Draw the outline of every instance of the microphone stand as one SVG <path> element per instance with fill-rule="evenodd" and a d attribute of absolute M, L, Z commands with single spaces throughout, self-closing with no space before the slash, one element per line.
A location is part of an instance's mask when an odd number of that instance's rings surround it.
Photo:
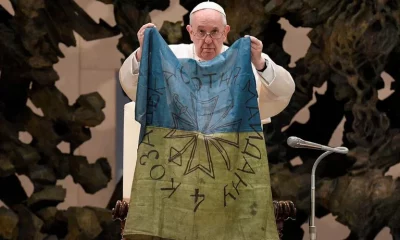
<path fill-rule="evenodd" d="M 315 175 L 316 169 L 321 160 L 327 156 L 335 152 L 338 153 L 346 154 L 348 151 L 348 149 L 343 147 L 336 147 L 336 148 L 331 149 L 335 151 L 327 151 L 320 155 L 315 162 L 312 169 L 311 178 L 311 215 L 309 225 L 310 240 L 316 240 L 316 235 L 315 216 Z"/>

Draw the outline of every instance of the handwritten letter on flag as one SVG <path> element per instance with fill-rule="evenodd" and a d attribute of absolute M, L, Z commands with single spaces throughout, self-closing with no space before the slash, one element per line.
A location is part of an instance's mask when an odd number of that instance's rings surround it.
<path fill-rule="evenodd" d="M 136 104 L 136 119 L 141 125 L 137 164 L 132 187 L 130 206 L 124 233 L 124 238 L 140 240 L 163 239 L 190 240 L 278 240 L 272 201 L 268 163 L 258 108 L 256 84 L 251 65 L 250 38 L 239 39 L 227 50 L 210 61 L 198 62 L 193 59 L 177 59 L 155 28 L 146 29 L 139 75 Z"/>

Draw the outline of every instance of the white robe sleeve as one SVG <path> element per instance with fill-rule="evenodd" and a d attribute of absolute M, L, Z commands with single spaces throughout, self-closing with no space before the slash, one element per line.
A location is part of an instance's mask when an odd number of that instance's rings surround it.
<path fill-rule="evenodd" d="M 270 59 L 268 55 L 264 54 L 263 53 L 263 57 L 267 60 L 267 69 L 262 73 L 258 72 L 257 77 L 261 83 L 257 86 L 259 101 L 259 107 L 261 122 L 264 124 L 270 122 L 270 118 L 278 114 L 284 110 L 288 105 L 293 94 L 295 90 L 295 85 L 294 81 L 292 77 L 288 71 L 282 67 L 276 64 Z"/>
<path fill-rule="evenodd" d="M 278 114 L 286 108 L 295 90 L 295 84 L 289 72 L 282 67 L 276 64 L 265 54 L 262 55 L 267 59 L 267 68 L 264 72 L 260 73 L 255 70 L 256 74 L 255 75 L 257 79 L 257 88 L 259 99 L 259 107 L 261 122 L 264 124 L 270 122 L 270 118 Z M 126 59 L 120 69 L 119 76 L 120 83 L 124 91 L 132 101 L 136 101 L 136 95 L 138 80 L 139 64 L 136 58 L 136 50 Z M 180 57 L 192 57 L 187 53 L 189 48 L 189 47 L 185 45 L 170 46 L 174 53 Z"/>
<path fill-rule="evenodd" d="M 140 65 L 136 58 L 136 49 L 124 62 L 121 67 L 119 73 L 119 80 L 122 88 L 127 95 L 132 101 L 136 101 L 136 94 L 138 81 L 139 67 Z"/>

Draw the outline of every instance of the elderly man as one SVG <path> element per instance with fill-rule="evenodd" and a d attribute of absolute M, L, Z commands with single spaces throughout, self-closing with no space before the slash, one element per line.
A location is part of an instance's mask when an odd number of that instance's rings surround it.
<path fill-rule="evenodd" d="M 205 61 L 210 60 L 222 52 L 226 51 L 229 48 L 223 44 L 230 30 L 230 26 L 227 23 L 225 13 L 222 7 L 212 2 L 204 2 L 195 7 L 191 13 L 190 18 L 190 24 L 186 28 L 193 42 L 192 44 L 186 44 L 170 45 L 171 51 L 179 58 L 192 58 L 201 61 Z M 261 122 L 265 124 L 270 122 L 270 118 L 281 112 L 288 104 L 295 89 L 295 84 L 289 72 L 272 61 L 268 55 L 262 53 L 263 45 L 261 41 L 250 35 L 253 70 L 257 83 L 259 107 Z M 136 92 L 138 80 L 139 66 L 142 52 L 140 47 L 124 61 L 120 71 L 120 82 L 125 93 L 135 102 L 136 97 Z M 141 27 L 138 33 L 138 38 L 141 47 L 143 44 L 144 32 L 147 27 L 156 27 L 151 22 Z"/>
<path fill-rule="evenodd" d="M 267 55 L 262 53 L 262 43 L 254 37 L 240 39 L 229 48 L 223 45 L 230 30 L 223 8 L 214 2 L 204 2 L 194 8 L 190 16 L 190 24 L 187 29 L 194 44 L 170 45 L 170 52 L 159 34 L 155 34 L 151 23 L 144 25 L 138 32 L 140 46 L 124 63 L 120 71 L 121 85 L 130 98 L 137 102 L 136 118 L 141 124 L 141 138 L 138 153 L 138 161 L 132 187 L 130 206 L 124 233 L 124 238 L 138 240 L 171 239 L 209 240 L 243 240 L 248 239 L 279 240 L 272 205 L 272 196 L 269 179 L 269 171 L 264 140 L 261 133 L 261 124 L 269 122 L 271 117 L 282 111 L 287 105 L 294 91 L 293 79 L 287 71 L 273 62 Z M 220 71 L 221 77 L 211 78 Z M 232 75 L 223 77 L 229 70 Z M 233 69 L 241 69 L 237 73 Z M 143 59 L 140 69 L 139 63 Z M 255 96 L 258 91 L 258 100 Z"/>

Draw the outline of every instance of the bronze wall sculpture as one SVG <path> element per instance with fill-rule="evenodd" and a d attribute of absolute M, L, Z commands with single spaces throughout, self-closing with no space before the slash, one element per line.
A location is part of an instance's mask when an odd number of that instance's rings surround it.
<path fill-rule="evenodd" d="M 339 122 L 345 117 L 343 143 L 352 151 L 346 156 L 332 154 L 321 163 L 318 171 L 317 198 L 317 216 L 322 217 L 329 213 L 339 216 L 337 220 L 350 228 L 351 234 L 347 239 L 372 240 L 383 227 L 389 226 L 394 239 L 400 239 L 400 182 L 384 175 L 391 166 L 400 163 L 400 109 L 396 104 L 400 104 L 400 69 L 397 65 L 400 61 L 400 0 L 215 0 L 225 7 L 232 30 L 229 39 L 230 43 L 247 34 L 256 36 L 264 41 L 264 52 L 291 72 L 296 82 L 296 91 L 291 102 L 284 112 L 273 118 L 273 123 L 265 126 L 274 198 L 292 200 L 298 209 L 297 220 L 285 223 L 284 239 L 302 239 L 303 231 L 300 226 L 307 221 L 309 210 L 309 195 L 311 167 L 319 152 L 314 151 L 289 149 L 285 142 L 287 137 L 294 135 L 326 145 Z M 72 29 L 86 40 L 106 38 L 122 33 L 117 49 L 127 57 L 138 45 L 135 32 L 145 23 L 150 21 L 149 12 L 154 9 L 165 10 L 169 5 L 169 0 L 100 0 L 105 4 L 113 4 L 117 26 L 111 27 L 104 22 L 94 23 L 73 0 L 11 0 L 16 16 L 11 16 L 0 5 L 0 198 L 12 210 L 0 209 L 0 218 L 8 220 L 10 231 L 0 226 L 0 235 L 7 240 L 19 232 L 21 239 L 55 234 L 60 238 L 68 236 L 73 238 L 80 234 L 81 239 L 114 239 L 120 226 L 110 221 L 109 210 L 93 208 L 71 208 L 66 211 L 59 211 L 54 207 L 65 198 L 65 190 L 55 186 L 55 182 L 69 174 L 89 192 L 97 192 L 110 180 L 110 167 L 105 159 L 100 159 L 94 164 L 89 165 L 84 157 L 61 153 L 56 147 L 60 140 L 71 143 L 71 151 L 90 138 L 90 127 L 100 124 L 104 117 L 102 110 L 105 103 L 97 93 L 82 96 L 71 106 L 54 84 L 58 77 L 53 66 L 63 54 L 58 48 L 60 41 L 69 47 L 75 45 Z M 282 17 L 288 19 L 292 25 L 313 28 L 308 35 L 312 43 L 305 57 L 297 62 L 295 68 L 288 68 L 289 58 L 281 46 L 285 33 L 277 22 Z M 280 130 L 289 124 L 294 115 L 312 99 L 313 87 L 319 87 L 327 81 L 327 92 L 323 95 L 317 95 L 317 102 L 310 109 L 310 120 L 305 124 L 294 123 L 284 131 Z M 190 41 L 185 29 L 177 23 L 167 23 L 159 30 L 170 43 Z M 384 70 L 396 80 L 392 84 L 393 94 L 382 101 L 377 98 L 377 91 L 384 86 L 380 75 Z M 35 185 L 34 194 L 28 198 L 14 173 L 26 174 Z M 23 144 L 18 139 L 18 131 L 28 131 L 33 137 L 32 144 Z M 28 98 L 44 112 L 43 117 L 34 114 L 25 104 Z M 80 174 L 88 170 L 96 172 L 97 180 L 92 182 L 83 181 Z M 84 215 L 97 222 L 90 228 L 76 225 Z M 200 1 L 194 0 L 180 0 L 180 4 L 190 11 Z M 299 155 L 304 163 L 299 166 L 292 166 L 289 161 Z M 184 15 L 184 23 L 188 24 L 188 15 Z"/>
<path fill-rule="evenodd" d="M 335 128 L 345 115 L 346 120 L 344 128 L 343 143 L 352 150 L 347 156 L 332 155 L 326 160 L 317 173 L 320 180 L 317 189 L 317 200 L 319 204 L 319 217 L 329 213 L 338 216 L 337 220 L 350 228 L 351 232 L 347 239 L 373 239 L 385 226 L 389 227 L 394 239 L 400 239 L 400 181 L 383 175 L 392 166 L 400 162 L 399 108 L 394 105 L 400 101 L 399 83 L 400 75 L 399 67 L 394 67 L 400 58 L 399 26 L 400 22 L 399 1 L 359 1 L 282 1 L 281 5 L 268 8 L 273 13 L 281 17 L 285 17 L 294 25 L 314 28 L 308 35 L 312 43 L 305 58 L 296 63 L 297 67 L 291 70 L 295 77 L 297 88 L 293 100 L 285 112 L 273 120 L 273 125 L 267 129 L 268 141 L 271 156 L 277 164 L 273 165 L 272 176 L 275 193 L 287 197 L 291 196 L 297 207 L 304 210 L 303 217 L 298 216 L 298 224 L 306 220 L 309 204 L 309 174 L 317 153 L 310 151 L 295 151 L 285 146 L 283 137 L 297 135 L 323 144 L 327 144 Z M 320 85 L 327 80 L 328 91 L 322 96 L 317 96 L 317 103 L 310 108 L 310 121 L 303 125 L 294 124 L 282 134 L 275 131 L 288 123 L 293 115 L 310 100 L 312 87 Z M 393 82 L 391 88 L 396 92 L 381 102 L 376 91 L 384 87 L 381 74 L 384 70 L 398 82 Z M 299 154 L 304 162 L 301 166 L 293 167 L 283 162 Z M 293 234 L 297 236 L 297 232 L 287 229 Z M 283 184 L 284 179 L 289 179 Z"/>
<path fill-rule="evenodd" d="M 105 38 L 117 35 L 119 30 L 104 23 L 97 24 L 72 0 L 44 1 L 23 0 L 11 2 L 16 15 L 11 15 L 0 5 L 0 159 L 0 198 L 10 209 L 0 208 L 0 239 L 54 239 L 54 237 L 70 239 L 105 239 L 109 236 L 116 236 L 119 225 L 111 221 L 110 210 L 89 207 L 81 208 L 70 208 L 65 211 L 57 210 L 56 205 L 65 199 L 66 189 L 56 185 L 56 181 L 71 175 L 75 183 L 79 183 L 87 193 L 95 193 L 105 187 L 111 178 L 111 168 L 106 158 L 100 158 L 93 164 L 89 164 L 85 156 L 77 156 L 73 154 L 74 150 L 92 137 L 90 128 L 99 125 L 104 119 L 103 109 L 106 103 L 98 93 L 83 94 L 73 103 L 69 103 L 66 97 L 54 84 L 59 77 L 52 66 L 64 55 L 58 47 L 59 42 L 69 46 L 76 46 L 76 41 L 73 34 L 74 30 L 86 40 Z M 28 197 L 15 173 L 26 175 L 34 185 L 34 193 Z M 31 143 L 25 144 L 20 141 L 18 135 L 19 131 L 28 132 L 32 137 Z M 70 154 L 62 153 L 56 146 L 63 141 L 70 144 Z M 43 116 L 36 114 L 26 105 L 28 99 L 43 112 Z"/>

